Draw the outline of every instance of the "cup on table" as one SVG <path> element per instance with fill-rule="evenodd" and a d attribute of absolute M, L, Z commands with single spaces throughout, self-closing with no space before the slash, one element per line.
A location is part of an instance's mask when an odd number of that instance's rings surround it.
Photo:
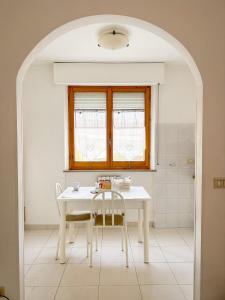
<path fill-rule="evenodd" d="M 80 182 L 74 182 L 73 187 L 73 191 L 78 191 L 80 186 Z"/>

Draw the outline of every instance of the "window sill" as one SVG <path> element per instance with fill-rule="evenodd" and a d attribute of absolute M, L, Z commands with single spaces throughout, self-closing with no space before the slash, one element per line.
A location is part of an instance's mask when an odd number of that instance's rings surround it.
<path fill-rule="evenodd" d="M 150 173 L 158 171 L 156 169 L 152 170 L 148 169 L 113 169 L 91 170 L 93 169 L 87 170 L 73 170 L 65 169 L 62 171 L 66 173 L 81 172 L 109 172 L 113 173 L 124 172 L 140 172 L 147 173 L 145 172 Z"/>

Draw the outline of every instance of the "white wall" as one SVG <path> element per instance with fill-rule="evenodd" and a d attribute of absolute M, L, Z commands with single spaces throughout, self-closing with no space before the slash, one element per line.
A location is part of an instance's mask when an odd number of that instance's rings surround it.
<path fill-rule="evenodd" d="M 56 224 L 58 221 L 57 216 L 57 212 L 54 199 L 54 186 L 56 181 L 64 182 L 64 176 L 63 172 L 64 164 L 64 109 L 65 87 L 53 85 L 52 67 L 49 65 L 35 65 L 29 71 L 26 76 L 24 83 L 23 95 L 24 135 L 24 165 L 25 187 L 26 223 L 31 224 Z"/>
<path fill-rule="evenodd" d="M 54 185 L 57 180 L 66 186 L 70 184 L 74 181 L 80 181 L 82 185 L 89 185 L 94 183 L 98 174 L 109 174 L 109 172 L 63 172 L 64 166 L 64 111 L 66 99 L 66 88 L 62 85 L 54 85 L 53 80 L 52 65 L 42 64 L 31 66 L 24 81 L 23 98 L 24 126 L 24 156 L 26 219 L 26 224 L 58 224 L 58 218 L 54 194 Z M 160 86 L 160 123 L 164 124 L 171 123 L 181 124 L 182 123 L 194 123 L 195 115 L 195 95 L 194 82 L 188 69 L 184 65 L 166 64 L 166 71 L 165 84 Z M 133 184 L 139 184 L 143 185 L 153 197 L 154 202 L 155 202 L 153 185 L 155 174 L 151 172 L 128 172 L 133 177 Z M 130 214 L 130 220 L 135 220 L 135 214 Z"/>
<path fill-rule="evenodd" d="M 168 65 L 167 63 L 165 78 L 165 84 L 161 85 L 160 87 L 159 120 L 160 123 L 195 123 L 196 99 L 196 94 L 194 82 L 193 77 L 185 65 L 172 64 Z"/>

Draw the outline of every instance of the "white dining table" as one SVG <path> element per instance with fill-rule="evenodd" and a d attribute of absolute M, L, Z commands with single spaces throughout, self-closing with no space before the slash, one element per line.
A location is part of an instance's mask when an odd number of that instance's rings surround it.
<path fill-rule="evenodd" d="M 65 263 L 66 259 L 65 253 L 66 241 L 66 223 L 65 219 L 66 213 L 69 209 L 73 209 L 79 211 L 83 210 L 87 211 L 91 211 L 91 201 L 94 195 L 91 191 L 94 191 L 94 187 L 88 186 L 90 187 L 80 187 L 78 191 L 74 191 L 72 187 L 67 187 L 63 192 L 57 199 L 59 203 L 60 211 L 60 248 L 59 255 L 60 263 Z M 144 245 L 143 250 L 143 261 L 148 264 L 149 260 L 149 219 L 150 203 L 151 197 L 145 189 L 141 186 L 131 186 L 129 190 L 124 191 L 120 191 L 125 200 L 126 209 L 133 209 L 138 210 L 138 241 L 142 243 L 142 232 L 144 237 L 143 241 Z M 142 216 L 142 210 L 143 212 L 143 219 Z"/>

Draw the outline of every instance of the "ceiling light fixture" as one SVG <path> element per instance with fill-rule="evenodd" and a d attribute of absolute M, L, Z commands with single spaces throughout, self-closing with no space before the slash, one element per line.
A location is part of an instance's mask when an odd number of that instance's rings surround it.
<path fill-rule="evenodd" d="M 109 29 L 111 30 L 104 31 L 99 34 L 98 43 L 98 47 L 114 50 L 121 49 L 129 46 L 129 44 L 128 33 L 119 29 Z"/>

